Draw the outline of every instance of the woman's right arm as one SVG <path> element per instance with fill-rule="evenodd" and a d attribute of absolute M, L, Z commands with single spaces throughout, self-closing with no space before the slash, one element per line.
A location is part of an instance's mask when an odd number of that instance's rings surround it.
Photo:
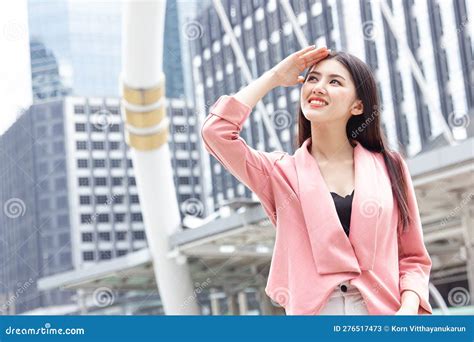
<path fill-rule="evenodd" d="M 255 150 L 247 145 L 245 141 L 240 137 L 240 132 L 245 121 L 258 101 L 274 88 L 278 86 L 289 86 L 299 84 L 302 80 L 300 74 L 305 69 L 327 56 L 328 52 L 325 48 L 315 49 L 313 45 L 292 54 L 268 71 L 232 96 L 222 95 L 212 107 L 202 127 L 201 134 L 206 148 L 226 169 L 258 195 L 264 205 L 271 195 L 263 191 L 267 183 L 268 177 L 275 162 L 283 156 L 283 152 L 275 152 L 271 153 Z"/>

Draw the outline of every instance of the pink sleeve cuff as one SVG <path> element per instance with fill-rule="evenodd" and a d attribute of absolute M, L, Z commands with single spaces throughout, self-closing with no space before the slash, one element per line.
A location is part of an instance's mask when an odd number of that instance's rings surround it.
<path fill-rule="evenodd" d="M 252 108 L 236 99 L 232 96 L 222 95 L 210 109 L 210 113 L 218 116 L 234 124 L 241 130 L 243 124 L 252 111 Z"/>
<path fill-rule="evenodd" d="M 415 279 L 405 276 L 400 277 L 400 294 L 405 290 L 410 290 L 416 293 L 420 299 L 420 303 L 419 314 L 432 314 L 432 308 L 428 300 L 429 296 L 429 290 L 428 288 L 421 279 Z"/>

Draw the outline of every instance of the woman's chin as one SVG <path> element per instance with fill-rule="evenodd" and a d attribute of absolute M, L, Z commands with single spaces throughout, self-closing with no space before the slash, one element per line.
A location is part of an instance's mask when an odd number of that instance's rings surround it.
<path fill-rule="evenodd" d="M 308 121 L 313 122 L 315 123 L 328 121 L 330 118 L 330 116 L 326 111 L 318 109 L 319 110 L 310 109 L 312 110 L 307 110 L 304 114 L 305 117 Z"/>

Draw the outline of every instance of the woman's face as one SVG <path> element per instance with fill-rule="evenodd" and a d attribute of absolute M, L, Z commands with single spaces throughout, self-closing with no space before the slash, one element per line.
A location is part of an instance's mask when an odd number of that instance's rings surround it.
<path fill-rule="evenodd" d="M 362 102 L 356 98 L 356 89 L 349 72 L 341 63 L 334 59 L 326 59 L 313 66 L 312 66 L 309 74 L 301 89 L 301 95 L 300 99 L 302 111 L 304 115 L 310 122 L 319 123 L 341 120 L 345 122 L 353 115 L 357 115 L 363 113 L 363 109 Z"/>

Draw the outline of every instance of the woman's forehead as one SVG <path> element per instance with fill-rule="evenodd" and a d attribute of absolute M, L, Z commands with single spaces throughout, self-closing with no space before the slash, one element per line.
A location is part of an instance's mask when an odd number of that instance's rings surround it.
<path fill-rule="evenodd" d="M 347 70 L 341 63 L 334 59 L 325 59 L 314 65 L 310 67 L 310 68 L 309 72 L 314 71 L 316 71 L 322 74 L 335 74 L 333 73 L 339 74 L 342 76 L 350 76 L 349 72 Z"/>

